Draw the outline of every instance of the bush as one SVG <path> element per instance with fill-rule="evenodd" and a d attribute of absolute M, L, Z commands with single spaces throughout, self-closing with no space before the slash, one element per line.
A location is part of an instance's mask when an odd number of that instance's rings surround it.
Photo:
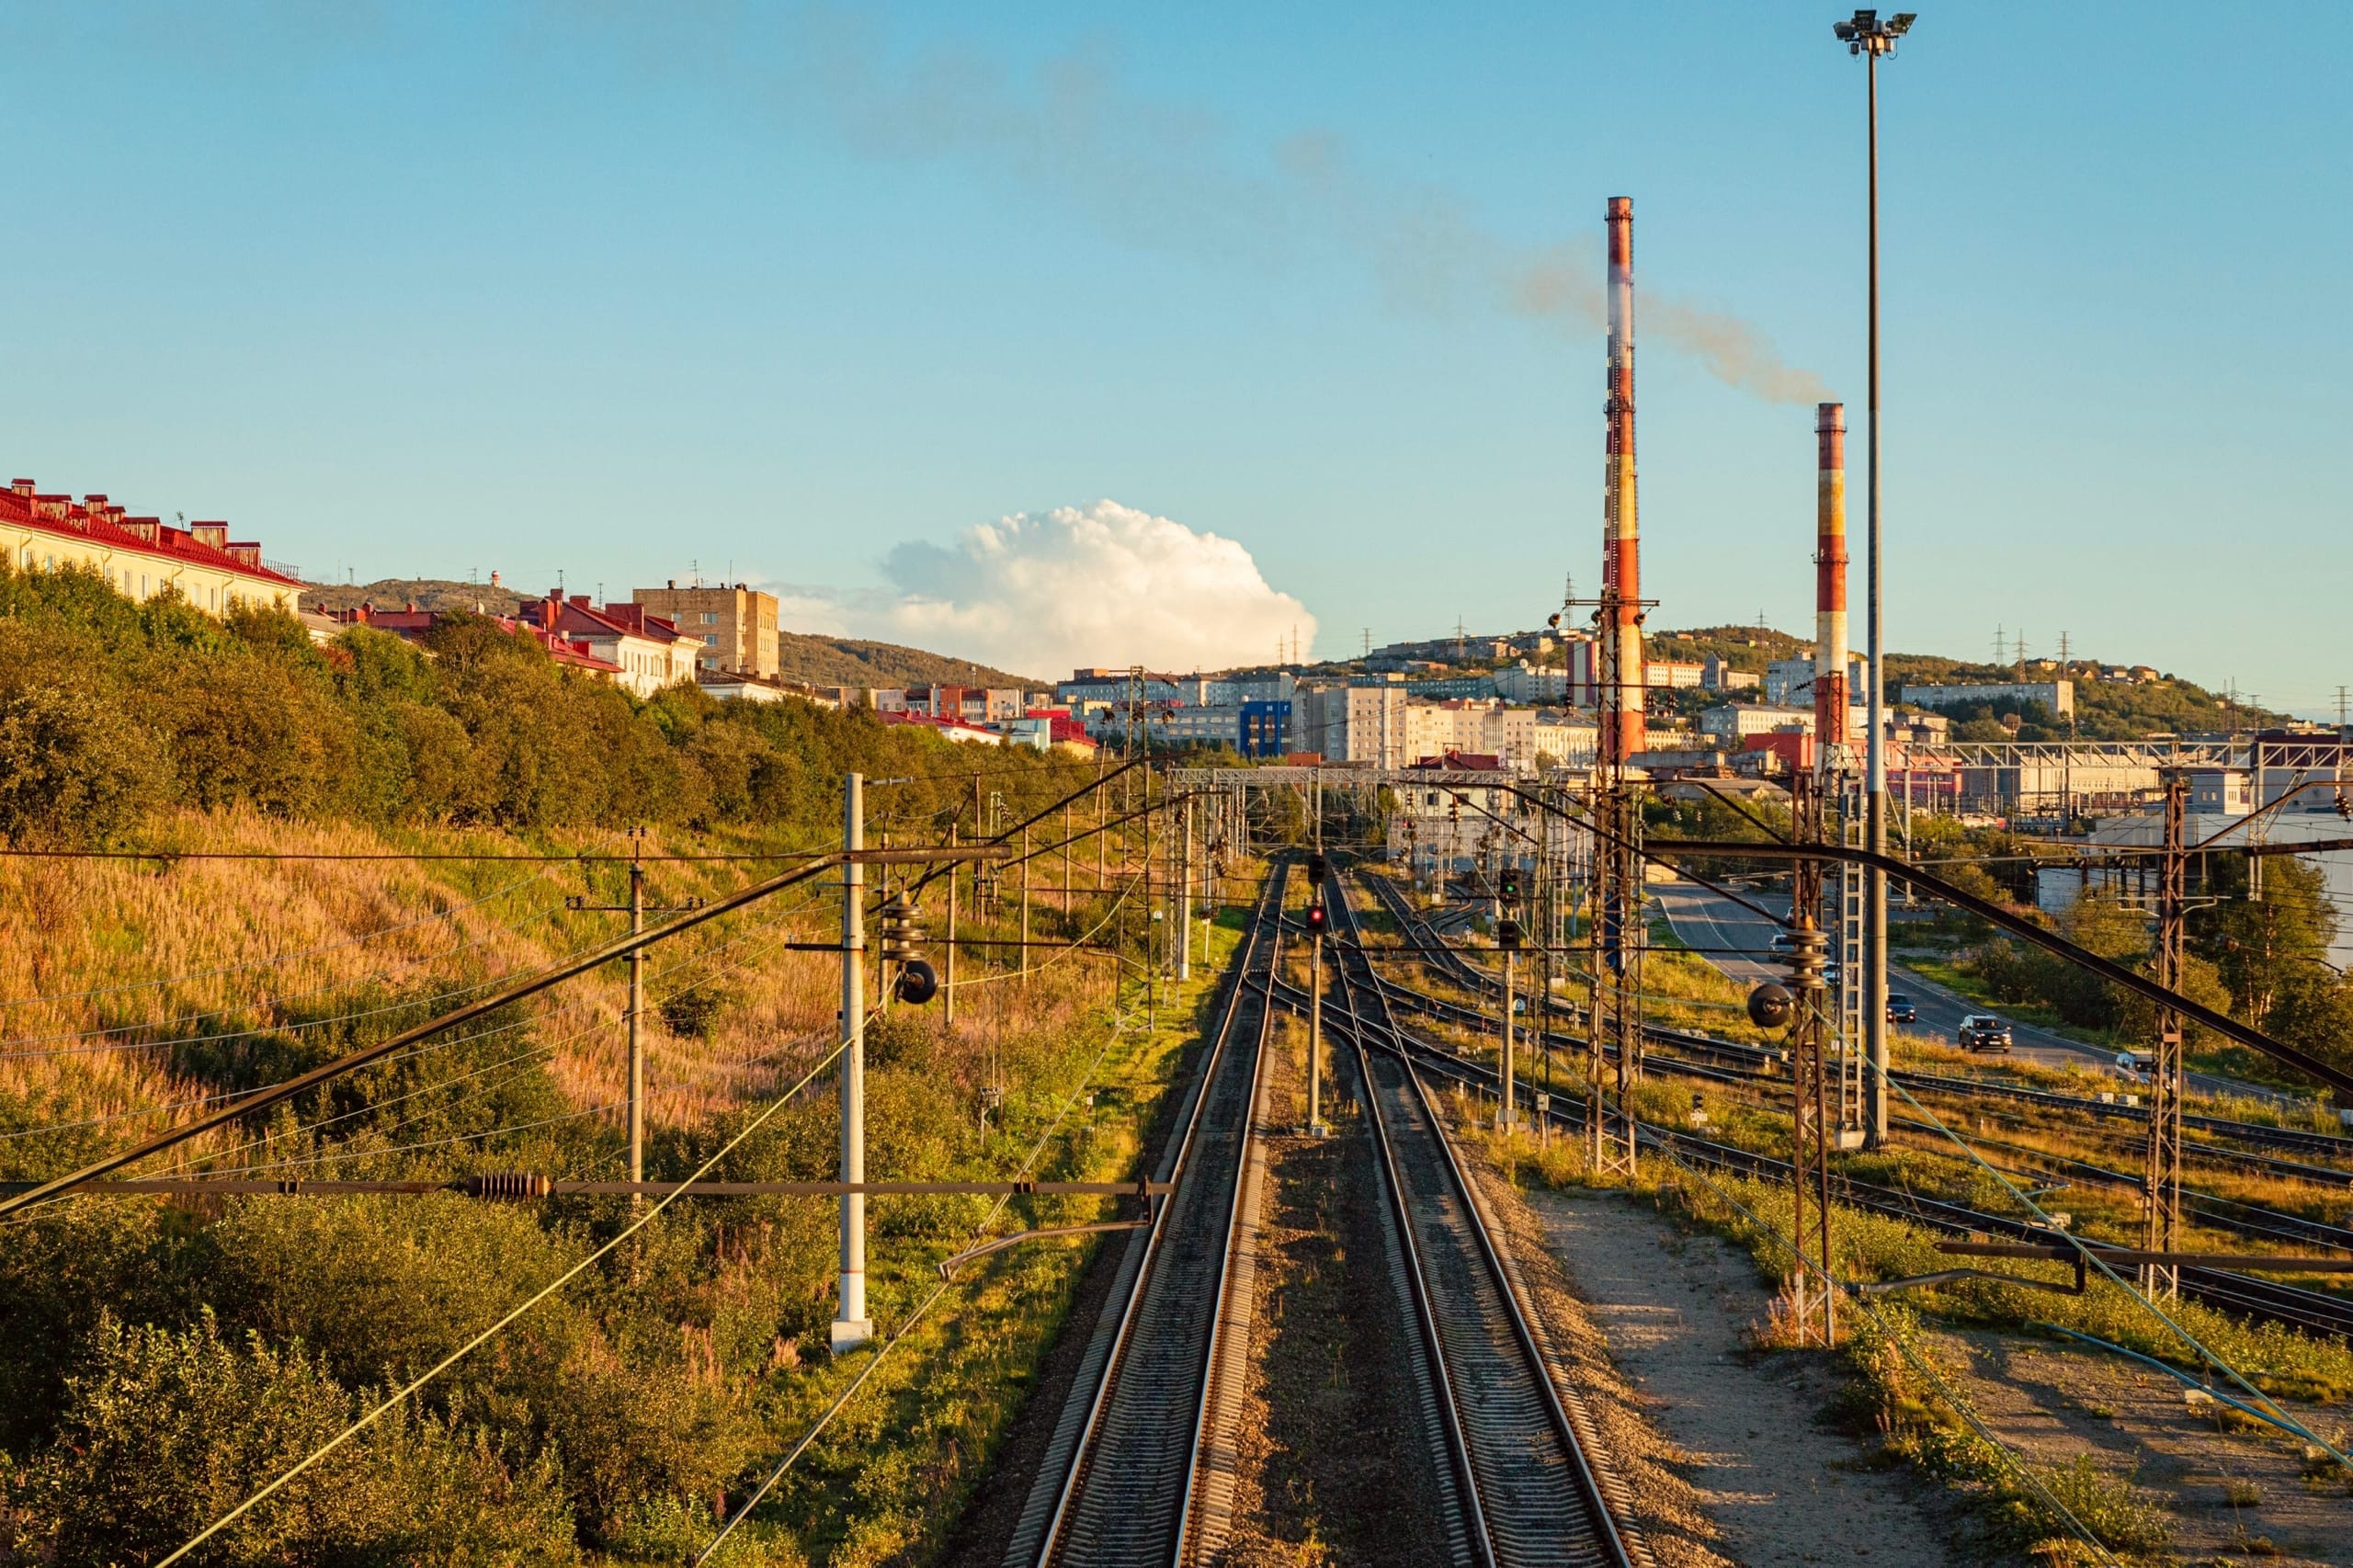
<path fill-rule="evenodd" d="M 10 1481 L 16 1510 L 46 1519 L 40 1540 L 17 1543 L 64 1565 L 151 1560 L 181 1544 L 340 1431 L 365 1406 L 299 1350 L 275 1351 L 254 1337 L 241 1346 L 225 1342 L 209 1315 L 190 1331 L 125 1327 L 108 1318 L 98 1330 L 57 1440 Z M 550 1463 L 501 1449 L 483 1432 L 397 1408 L 230 1526 L 197 1561 L 208 1562 L 562 1563 L 578 1561 L 570 1518 Z"/>
<path fill-rule="evenodd" d="M 270 1344 L 302 1342 L 347 1384 L 420 1372 L 557 1275 L 580 1256 L 574 1244 L 543 1231 L 529 1210 L 447 1195 L 413 1197 L 355 1197 L 313 1201 L 265 1198 L 239 1200 L 210 1233 L 218 1258 L 211 1270 L 211 1297 L 232 1326 L 259 1332 Z M 554 1304 L 540 1312 L 562 1315 Z"/>
<path fill-rule="evenodd" d="M 103 838 L 120 831 L 163 798 L 167 774 L 153 734 L 94 692 L 70 686 L 43 684 L 0 698 L 0 833 L 11 837 Z"/>

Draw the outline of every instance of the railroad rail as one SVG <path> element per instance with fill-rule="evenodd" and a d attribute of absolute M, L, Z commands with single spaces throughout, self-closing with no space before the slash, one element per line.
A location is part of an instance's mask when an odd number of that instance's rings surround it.
<path fill-rule="evenodd" d="M 1548 1564 L 1631 1564 L 1650 1561 L 1625 1524 L 1629 1500 L 1595 1462 L 1594 1429 L 1563 1394 L 1559 1369 L 1484 1205 L 1389 1013 L 1387 995 L 1357 943 L 1339 947 L 1340 986 L 1326 1001 L 1327 1030 L 1349 1045 L 1407 1290 L 1413 1342 L 1423 1358 L 1416 1380 L 1435 1395 L 1439 1419 L 1431 1425 L 1452 1511 L 1445 1527 L 1459 1559 L 1506 1568 Z M 1329 901 L 1337 930 L 1355 934 L 1354 912 L 1344 895 Z"/>
<path fill-rule="evenodd" d="M 1287 866 L 1279 863 L 1267 878 L 1250 929 L 1230 972 L 1217 1024 L 1154 1177 L 1176 1185 L 1156 1205 L 1150 1228 L 1133 1233 L 1003 1561 L 1011 1568 L 1059 1565 L 1176 1563 L 1217 1546 L 1230 1509 L 1233 1468 L 1219 1456 L 1240 1392 L 1246 1347 L 1259 1112 Z"/>
<path fill-rule="evenodd" d="M 2324 1334 L 2353 1335 L 2353 1301 L 2339 1293 L 2274 1282 L 2234 1271 L 2186 1267 L 2178 1274 L 2182 1293 L 2208 1304 Z M 1833 1188 L 1843 1202 L 1955 1235 L 1987 1233 L 2019 1240 L 2048 1240 L 2048 1233 L 2029 1221 L 1984 1212 L 1898 1188 L 1836 1174 Z M 1648 1123 L 1637 1125 L 1640 1146 L 1656 1153 L 1673 1152 L 1693 1165 L 1787 1185 L 1790 1172 L 1787 1161 Z M 1497 1091 L 1497 1071 L 1397 1029 L 1392 1036 L 1424 1070 L 1490 1095 Z M 1435 1016 L 1455 1015 L 1492 1028 L 1494 1017 L 1381 981 L 1385 995 L 1433 1004 Z M 1645 1053 L 1648 1065 L 1738 1084 L 1750 1076 L 1737 1071 Z M 1556 1096 L 1549 1113 L 1555 1125 L 1582 1128 L 1583 1108 L 1569 1096 Z M 2334 1230 L 2288 1216 L 2272 1216 L 2303 1228 L 2300 1239 L 2320 1240 Z M 1723 1051 L 1767 1054 L 1759 1050 L 1689 1036 Z M 1385 879 L 1367 877 L 1358 880 L 1385 893 Z M 1674 1037 L 1678 1031 L 1653 1030 L 1650 1038 Z M 1582 1051 L 1586 1042 L 1552 1036 Z M 2272 1231 L 2272 1239 L 2292 1239 Z"/>
<path fill-rule="evenodd" d="M 1893 1080 L 1914 1091 L 2006 1099 L 2109 1119 L 2146 1123 L 2147 1108 L 2020 1085 L 1905 1070 L 1891 1073 Z M 2184 1128 L 2243 1143 L 2353 1160 L 2353 1137 L 2186 1112 L 2182 1118 Z M 1430 942 L 1414 955 L 1463 986 L 1483 994 L 1499 994 L 1500 979 L 1460 953 Z M 1719 1053 L 1770 1054 L 1760 1050 L 1695 1032 L 1645 1025 L 1644 1037 L 1663 1044 Z M 1404 926 L 1434 928 L 1433 922 L 1408 907 L 1404 896 L 1387 878 L 1367 878 L 1387 911 Z M 2353 1186 L 2353 1173 L 2279 1162 L 2282 1174 L 2305 1175 L 2309 1180 L 2331 1176 Z M 1575 1024 L 1583 1016 L 1574 1005 L 1549 998 L 1545 1009 Z"/>

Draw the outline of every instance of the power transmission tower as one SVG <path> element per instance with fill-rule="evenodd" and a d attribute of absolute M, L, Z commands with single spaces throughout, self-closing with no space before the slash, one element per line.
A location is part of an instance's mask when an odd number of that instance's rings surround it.
<path fill-rule="evenodd" d="M 2151 1073 L 2144 1196 L 2144 1250 L 2171 1253 L 2178 1246 L 2181 1207 L 2180 1179 L 2183 1075 L 2181 1017 L 2172 1006 L 2161 1006 L 2156 1013 L 2156 1049 Z M 2177 992 L 2182 983 L 2186 885 L 2185 817 L 2188 789 L 2186 774 L 2177 768 L 2166 770 L 2164 781 L 2164 840 L 2157 904 L 2156 978 L 2160 984 Z M 2172 1296 L 2178 1290 L 2178 1268 L 2171 1265 L 2146 1264 L 2142 1270 L 2144 1291 Z"/>
<path fill-rule="evenodd" d="M 1643 681 L 1643 672 L 1621 669 L 1623 639 L 1605 635 L 1600 641 L 1597 711 L 1601 742 L 1592 820 L 1596 824 L 1591 965 L 1593 994 L 1588 1032 L 1587 1153 L 1594 1172 L 1634 1175 L 1636 1166 L 1636 1119 L 1630 1099 L 1631 1084 L 1640 1075 L 1642 958 L 1648 940 L 1643 915 L 1642 815 L 1636 791 L 1629 780 L 1625 726 L 1626 687 Z M 1605 626 L 1613 624 L 1620 602 L 1614 584 L 1605 587 L 1601 614 Z M 1603 1085 L 1608 1075 L 1615 1100 L 1614 1122 Z"/>
<path fill-rule="evenodd" d="M 1809 858 L 1797 861 L 1793 878 L 1793 939 L 1790 960 L 1795 1012 L 1790 1034 L 1792 1077 L 1792 1164 L 1793 1239 L 1799 1256 L 1791 1285 L 1800 1335 L 1827 1346 L 1835 1343 L 1835 1290 L 1832 1269 L 1829 1151 L 1833 1142 L 1831 1093 L 1825 1047 L 1828 1030 L 1822 968 L 1824 937 L 1818 924 L 1824 892 L 1821 861 Z M 1811 775 L 1799 771 L 1791 777 L 1794 838 L 1801 844 L 1824 842 L 1824 790 Z"/>

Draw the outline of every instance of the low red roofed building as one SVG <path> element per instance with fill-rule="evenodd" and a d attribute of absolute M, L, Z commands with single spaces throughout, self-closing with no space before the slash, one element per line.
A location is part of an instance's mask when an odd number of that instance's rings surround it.
<path fill-rule="evenodd" d="M 926 714 L 907 711 L 876 713 L 878 720 L 886 724 L 920 726 L 949 741 L 963 744 L 1003 745 L 1006 737 L 995 732 L 956 720 L 937 719 Z"/>
<path fill-rule="evenodd" d="M 617 683 L 642 699 L 671 686 L 694 682 L 702 643 L 699 638 L 686 637 L 671 620 L 654 614 L 642 603 L 608 604 L 600 610 L 592 607 L 588 595 L 563 597 L 559 590 L 551 590 L 544 598 L 519 605 L 517 618 L 544 632 L 551 630 L 563 640 L 585 646 L 588 653 L 618 669 Z"/>
<path fill-rule="evenodd" d="M 528 636 L 540 644 L 558 665 L 596 678 L 618 682 L 623 672 L 619 665 L 596 654 L 586 642 L 550 636 L 537 625 L 515 618 L 483 616 L 509 634 Z M 324 612 L 333 619 L 346 627 L 357 626 L 394 635 L 412 642 L 422 642 L 428 632 L 449 617 L 444 612 L 421 609 L 412 601 L 400 610 L 381 610 L 368 602 L 354 608 Z"/>
<path fill-rule="evenodd" d="M 175 590 L 190 606 L 220 616 L 240 603 L 270 606 L 297 615 L 303 585 L 291 567 L 264 562 L 257 542 L 230 540 L 227 522 L 200 520 L 181 528 L 152 517 L 131 517 L 102 494 L 90 494 L 77 504 L 68 494 L 39 493 L 34 480 L 19 478 L 0 494 L 0 553 L 14 569 L 28 573 L 82 566 L 96 571 L 117 591 L 142 602 Z"/>

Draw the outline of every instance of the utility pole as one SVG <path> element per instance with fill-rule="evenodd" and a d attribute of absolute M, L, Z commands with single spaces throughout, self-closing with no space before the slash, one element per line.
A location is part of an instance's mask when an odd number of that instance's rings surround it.
<path fill-rule="evenodd" d="M 644 1080 L 642 1021 L 644 1009 L 643 952 L 641 948 L 629 954 L 628 966 L 626 1117 L 629 1178 L 632 1183 L 643 1181 Z M 628 913 L 631 936 L 642 934 L 646 914 L 681 913 L 701 907 L 703 899 L 693 896 L 677 904 L 651 908 L 644 903 L 644 877 L 642 857 L 646 829 L 631 828 L 631 850 L 629 903 L 616 905 L 592 904 L 577 894 L 565 900 L 567 909 L 575 912 Z M 633 1197 L 633 1205 L 642 1200 Z"/>
<path fill-rule="evenodd" d="M 2180 1176 L 2183 1081 L 2182 1019 L 2171 1006 L 2160 1006 L 2155 1017 L 2156 1049 L 2150 1076 L 2147 1156 L 2144 1176 L 2144 1250 L 2174 1252 L 2179 1244 L 2181 1199 Z M 2182 984 L 2187 855 L 2185 848 L 2187 779 L 2182 770 L 2172 768 L 2164 777 L 2164 840 L 2157 903 L 2156 977 L 2160 984 L 2177 992 Z M 2177 1292 L 2178 1268 L 2171 1265 L 2144 1264 L 2141 1278 L 2146 1293 L 2171 1296 Z"/>
<path fill-rule="evenodd" d="M 1143 839 L 1139 870 L 1142 881 L 1141 905 L 1144 912 L 1144 972 L 1148 1030 L 1156 1029 L 1156 945 L 1153 936 L 1152 881 L 1153 830 L 1152 772 L 1148 761 L 1143 771 L 1144 809 L 1142 813 Z"/>
<path fill-rule="evenodd" d="M 944 1023 L 952 1029 L 955 1017 L 958 911 L 958 880 L 960 869 L 952 859 L 948 869 L 947 890 L 945 973 L 943 986 Z M 950 823 L 949 843 L 951 852 L 959 845 L 959 824 Z"/>
<path fill-rule="evenodd" d="M 1320 821 L 1308 862 L 1309 899 L 1308 920 L 1311 933 L 1310 1042 L 1308 1071 L 1308 1114 L 1306 1133 L 1319 1138 L 1328 1131 L 1321 1114 L 1320 1087 L 1324 1057 L 1322 1017 L 1324 937 L 1328 918 L 1324 899 L 1326 863 L 1321 849 Z"/>
<path fill-rule="evenodd" d="M 1020 974 L 1025 983 L 1029 973 L 1029 949 L 1031 895 L 1031 872 L 1029 856 L 1029 830 L 1026 824 L 1022 829 L 1020 837 L 1021 869 L 1019 933 Z"/>
<path fill-rule="evenodd" d="M 1189 981 L 1191 963 L 1191 941 L 1190 931 L 1194 852 L 1194 801 L 1188 797 L 1184 805 L 1182 827 L 1182 861 L 1177 880 L 1177 942 L 1176 980 L 1180 984 Z"/>
<path fill-rule="evenodd" d="M 644 1105 L 644 1066 L 642 1032 L 642 1018 L 644 1004 L 642 948 L 633 948 L 629 958 L 629 1004 L 627 1037 L 629 1180 L 640 1184 L 643 1178 Z M 644 923 L 643 872 L 642 861 L 642 828 L 632 834 L 631 858 L 629 872 L 629 902 L 630 927 L 632 937 L 642 934 Z M 632 1208 L 642 1204 L 642 1197 L 632 1195 Z"/>
<path fill-rule="evenodd" d="M 840 1179 L 846 1184 L 864 1183 L 863 1096 L 864 1051 L 863 1006 L 863 865 L 852 858 L 844 865 L 842 920 L 841 1017 L 844 1038 L 839 1074 Z M 855 1188 L 842 1193 L 840 1214 L 840 1270 L 836 1318 L 831 1325 L 830 1346 L 836 1355 L 872 1340 L 875 1328 L 866 1308 L 865 1195 Z M 851 856 L 863 849 L 863 778 L 852 771 L 845 776 L 843 847 Z"/>
<path fill-rule="evenodd" d="M 1858 10 L 1850 21 L 1834 25 L 1835 35 L 1867 62 L 1869 311 L 1868 341 L 1868 659 L 1867 835 L 1870 850 L 1883 858 L 1887 849 L 1886 720 L 1883 675 L 1883 626 L 1882 471 L 1877 65 L 1882 56 L 1893 56 L 1898 40 L 1912 27 L 1915 14 L 1901 12 L 1882 22 L 1875 10 Z M 1865 909 L 1867 946 L 1863 1006 L 1870 1082 L 1883 1086 L 1889 1066 L 1887 1024 L 1887 881 L 1883 869 L 1867 867 Z M 1871 1101 L 1867 1147 L 1883 1147 L 1887 1140 L 1887 1097 L 1882 1089 Z"/>

